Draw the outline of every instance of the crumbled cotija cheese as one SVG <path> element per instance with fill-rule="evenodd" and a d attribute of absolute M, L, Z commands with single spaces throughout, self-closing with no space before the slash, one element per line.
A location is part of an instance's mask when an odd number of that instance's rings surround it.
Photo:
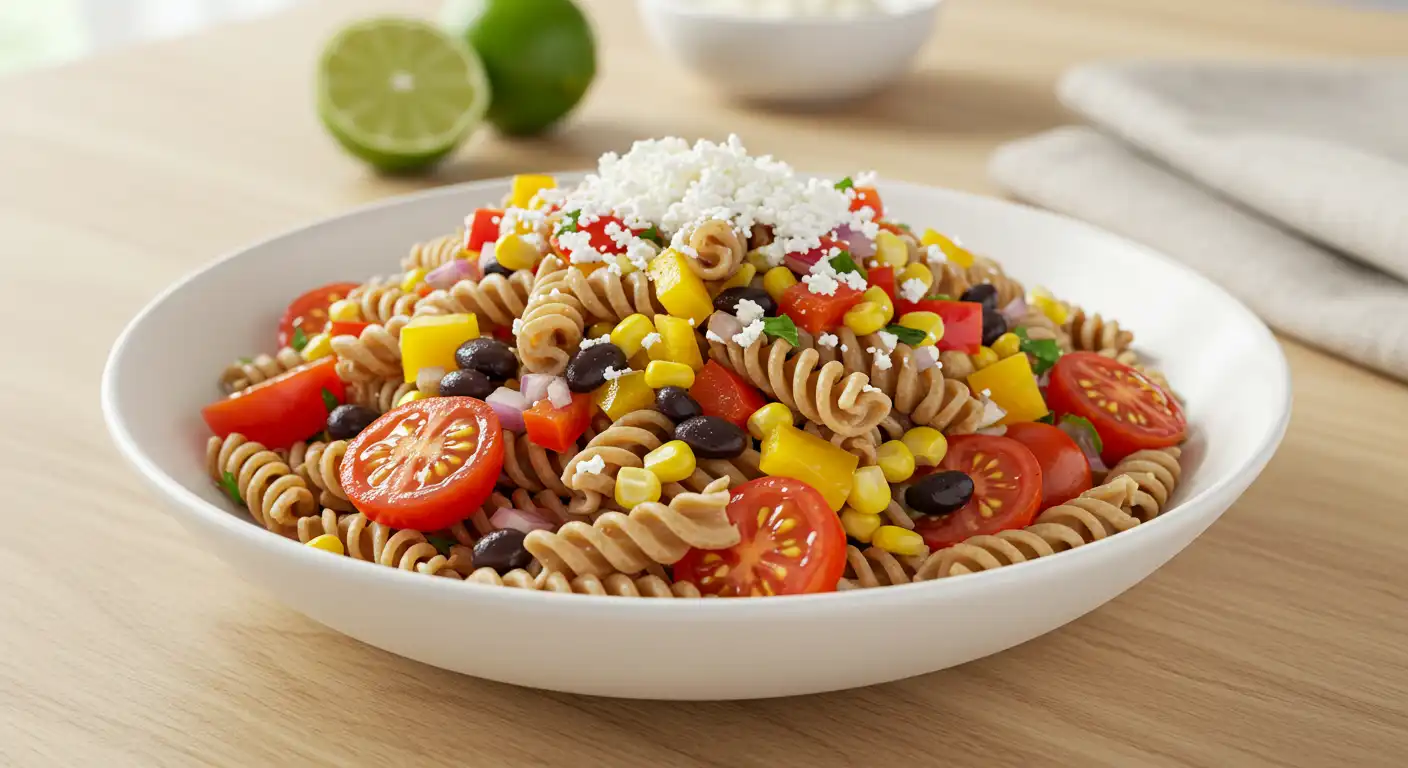
<path fill-rule="evenodd" d="M 708 330 L 705 335 L 707 340 L 713 342 L 721 343 L 725 343 L 724 339 L 712 330 Z"/>
<path fill-rule="evenodd" d="M 662 339 L 661 335 L 657 332 L 652 332 L 643 337 L 641 344 L 642 348 L 648 350 L 655 344 L 661 341 Z"/>
<path fill-rule="evenodd" d="M 635 372 L 634 370 L 628 367 L 624 369 L 618 370 L 610 366 L 608 366 L 604 371 L 603 376 L 606 381 L 612 381 Z"/>
<path fill-rule="evenodd" d="M 927 246 L 926 251 L 926 260 L 931 263 L 943 264 L 947 262 L 947 258 L 942 249 L 939 245 L 935 244 Z"/>
<path fill-rule="evenodd" d="M 877 336 L 887 352 L 895 350 L 898 341 L 898 335 L 884 331 L 878 331 Z"/>
<path fill-rule="evenodd" d="M 762 307 L 754 301 L 746 299 L 740 299 L 735 306 L 735 313 L 740 322 L 745 326 L 764 317 L 765 313 Z"/>
<path fill-rule="evenodd" d="M 733 342 L 745 348 L 749 346 L 760 338 L 763 333 L 763 320 L 757 319 L 745 326 L 742 331 L 731 338 Z"/>
<path fill-rule="evenodd" d="M 592 245 L 590 232 L 578 231 L 576 232 L 568 232 L 558 235 L 558 243 L 561 248 L 568 253 L 570 263 L 577 264 L 600 262 L 605 260 L 604 255 L 595 249 Z"/>
<path fill-rule="evenodd" d="M 605 469 L 605 459 L 600 455 L 595 455 L 590 458 L 579 463 L 576 468 L 576 474 L 599 474 Z"/>
<path fill-rule="evenodd" d="M 923 281 L 917 278 L 911 278 L 902 284 L 900 290 L 901 297 L 910 302 L 919 302 L 925 295 L 927 289 Z"/>
<path fill-rule="evenodd" d="M 875 367 L 879 370 L 888 370 L 893 367 L 893 363 L 891 359 L 888 351 L 874 347 L 869 347 L 865 350 L 872 355 Z"/>
<path fill-rule="evenodd" d="M 828 333 L 822 333 L 817 340 L 818 345 L 824 347 L 833 348 L 837 346 L 840 341 L 836 335 Z"/>
<path fill-rule="evenodd" d="M 585 339 L 580 344 L 580 349 L 586 349 L 601 344 L 610 342 L 611 338 L 609 334 L 606 334 L 594 339 Z"/>
<path fill-rule="evenodd" d="M 521 333 L 524 324 L 521 318 L 514 319 L 511 327 L 512 333 L 516 336 Z"/>

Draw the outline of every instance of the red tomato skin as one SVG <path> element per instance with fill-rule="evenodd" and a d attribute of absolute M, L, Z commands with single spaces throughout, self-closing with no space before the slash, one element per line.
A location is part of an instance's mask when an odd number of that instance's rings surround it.
<path fill-rule="evenodd" d="M 802 594 L 834 591 L 845 569 L 846 536 L 839 518 L 830 508 L 821 494 L 809 485 L 793 479 L 777 477 L 764 477 L 733 488 L 728 511 L 729 518 L 739 529 L 743 541 L 733 549 L 718 552 L 737 561 L 737 554 L 754 541 L 759 529 L 757 512 L 760 506 L 771 506 L 783 500 L 790 502 L 802 515 L 811 529 L 810 537 L 800 526 L 787 533 L 808 546 L 797 569 L 792 569 L 776 594 Z M 703 593 L 724 596 L 745 596 L 748 591 L 739 589 L 735 578 L 741 575 L 742 569 L 735 569 L 734 577 L 711 585 L 702 578 L 717 565 L 702 562 L 712 552 L 692 548 L 673 568 L 676 580 L 693 582 Z"/>
<path fill-rule="evenodd" d="M 500 226 L 504 210 L 484 208 L 476 210 L 469 230 L 466 236 L 465 250 L 480 253 L 485 245 L 498 239 Z"/>
<path fill-rule="evenodd" d="M 600 253 L 618 255 L 625 253 L 625 248 L 614 241 L 605 231 L 608 225 L 613 223 L 626 229 L 623 221 L 616 216 L 602 216 L 588 224 L 580 224 L 577 231 L 589 234 L 591 246 Z M 565 258 L 569 255 L 559 246 L 558 235 L 555 233 L 550 239 L 550 244 L 554 251 Z"/>
<path fill-rule="evenodd" d="M 1033 453 L 1041 467 L 1042 477 L 1042 498 L 1040 510 L 1065 503 L 1092 488 L 1092 473 L 1089 461 L 1073 438 L 1057 427 L 1039 422 L 1025 422 L 1009 425 L 1004 436 L 1022 443 Z"/>
<path fill-rule="evenodd" d="M 291 346 L 296 327 L 302 327 L 305 336 L 310 337 L 322 332 L 329 322 L 326 316 L 326 309 L 334 301 L 345 297 L 360 284 L 349 282 L 341 282 L 318 287 L 304 293 L 292 301 L 281 318 L 278 331 L 277 342 L 280 347 Z M 310 311 L 322 312 L 321 322 L 308 316 Z"/>
<path fill-rule="evenodd" d="M 893 266 L 887 265 L 868 269 L 868 283 L 870 287 L 879 287 L 887 294 L 893 304 L 896 300 L 895 283 L 895 271 Z"/>
<path fill-rule="evenodd" d="M 778 303 L 780 311 L 792 319 L 796 325 L 815 336 L 833 329 L 840 325 L 845 314 L 850 308 L 861 301 L 862 293 L 844 285 L 838 285 L 834 294 L 830 296 L 812 293 L 807 283 L 799 282 L 786 290 Z"/>
<path fill-rule="evenodd" d="M 548 399 L 541 400 L 523 414 L 527 435 L 532 442 L 545 449 L 557 452 L 568 452 L 589 426 L 592 413 L 592 397 L 588 394 L 574 394 L 570 405 L 564 408 L 555 408 Z"/>
<path fill-rule="evenodd" d="M 921 534 L 931 549 L 936 550 L 957 544 L 975 535 L 996 533 L 1000 531 L 1026 527 L 1036 515 L 1041 501 L 1042 476 L 1039 462 L 1026 446 L 1010 438 L 987 435 L 962 435 L 950 438 L 948 453 L 939 465 L 939 469 L 966 471 L 965 463 L 970 454 L 981 451 L 1000 456 L 1005 480 L 1014 480 L 1019 490 L 1015 498 L 1005 501 L 1006 514 L 993 517 L 984 522 L 978 512 L 977 500 L 984 483 L 981 477 L 973 477 L 976 488 L 973 499 L 961 509 L 942 518 L 919 520 L 914 530 Z M 975 519 L 980 522 L 968 524 Z"/>
<path fill-rule="evenodd" d="M 329 325 L 328 332 L 332 337 L 343 336 L 360 336 L 363 330 L 370 325 L 370 323 L 355 321 L 332 321 Z"/>
<path fill-rule="evenodd" d="M 958 351 L 970 354 L 976 353 L 981 345 L 982 335 L 982 305 L 975 302 L 949 301 L 936 299 L 923 299 L 914 303 L 900 298 L 896 303 L 896 318 L 902 317 L 909 312 L 924 311 L 937 313 L 944 320 L 944 335 L 935 345 L 941 350 L 950 351 Z"/>
<path fill-rule="evenodd" d="M 1089 419 L 1103 442 L 1102 461 L 1111 467 L 1130 454 L 1139 450 L 1163 448 L 1179 444 L 1187 437 L 1187 422 L 1178 402 L 1146 377 L 1128 366 L 1093 352 L 1077 352 L 1064 355 L 1051 370 L 1047 394 L 1048 406 L 1058 420 L 1068 414 Z M 1105 409 L 1097 407 L 1086 399 L 1077 380 L 1081 378 L 1080 371 L 1084 366 L 1094 366 L 1096 370 L 1117 371 L 1120 375 L 1141 382 L 1161 395 L 1168 410 L 1167 419 L 1159 419 L 1161 430 L 1133 429 L 1126 423 L 1116 421 Z M 1130 384 L 1125 390 L 1152 404 L 1154 399 Z"/>
<path fill-rule="evenodd" d="M 339 404 L 346 400 L 345 385 L 335 372 L 335 358 L 329 357 L 299 367 L 202 408 L 202 417 L 215 435 L 222 438 L 236 432 L 271 449 L 282 449 L 324 430 L 329 410 L 322 394 L 325 388 Z"/>
<path fill-rule="evenodd" d="M 487 499 L 498 479 L 504 460 L 504 449 L 498 417 L 486 402 L 466 397 L 441 397 L 415 401 L 391 410 L 369 426 L 350 442 L 339 472 L 339 478 L 348 497 L 368 519 L 394 528 L 427 531 L 441 530 L 465 519 Z M 423 490 L 407 492 L 372 487 L 366 480 L 366 468 L 361 458 L 363 451 L 380 440 L 411 411 L 420 411 L 430 419 L 446 414 L 467 413 L 477 426 L 480 442 L 473 456 L 448 476 L 439 489 L 428 493 Z"/>
<path fill-rule="evenodd" d="M 709 360 L 697 375 L 689 393 L 699 404 L 704 414 L 722 418 L 746 430 L 748 417 L 767 403 L 760 392 L 740 376 L 713 360 Z"/>
<path fill-rule="evenodd" d="M 855 197 L 851 200 L 850 209 L 853 212 L 869 207 L 874 213 L 873 220 L 882 219 L 884 215 L 884 206 L 878 190 L 873 187 L 865 186 L 861 187 L 854 187 Z"/>

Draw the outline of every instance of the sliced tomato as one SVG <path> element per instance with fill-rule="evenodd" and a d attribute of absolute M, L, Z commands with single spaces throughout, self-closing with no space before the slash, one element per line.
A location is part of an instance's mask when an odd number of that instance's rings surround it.
<path fill-rule="evenodd" d="M 1007 426 L 1004 436 L 1022 443 L 1032 452 L 1040 465 L 1042 478 L 1041 510 L 1069 501 L 1092 487 L 1092 473 L 1090 463 L 1077 443 L 1068 434 L 1052 425 L 1036 422 L 1023 422 Z"/>
<path fill-rule="evenodd" d="M 878 190 L 873 187 L 865 186 L 854 187 L 854 196 L 851 201 L 850 210 L 854 212 L 866 208 L 871 209 L 874 213 L 873 221 L 883 218 L 884 212 L 883 204 Z"/>
<path fill-rule="evenodd" d="M 1141 373 L 1126 365 L 1093 352 L 1077 352 L 1063 356 L 1051 370 L 1047 396 L 1049 407 L 1058 417 L 1069 414 L 1089 419 L 1103 442 L 1102 460 L 1110 467 L 1134 451 L 1177 445 L 1185 439 L 1187 431 L 1186 419 L 1177 401 Z"/>
<path fill-rule="evenodd" d="M 601 216 L 587 224 L 578 224 L 574 231 L 587 233 L 591 247 L 600 253 L 617 255 L 625 253 L 626 247 L 622 245 L 606 232 L 608 226 L 613 225 L 612 229 L 613 233 L 616 227 L 628 231 L 621 219 L 614 216 Z M 556 253 L 564 257 L 568 255 L 559 245 L 559 234 L 555 233 L 550 239 L 550 244 Z"/>
<path fill-rule="evenodd" d="M 213 433 L 222 438 L 232 433 L 238 433 L 269 448 L 282 449 L 324 430 L 329 411 L 345 401 L 345 385 L 335 372 L 335 358 L 330 356 L 293 369 L 202 408 L 202 416 Z"/>
<path fill-rule="evenodd" d="M 363 330 L 370 325 L 370 323 L 355 321 L 332 321 L 328 327 L 328 332 L 332 337 L 341 336 L 360 336 Z"/>
<path fill-rule="evenodd" d="M 348 446 L 339 474 L 347 498 L 371 520 L 394 528 L 430 531 L 445 528 L 465 519 L 487 499 L 502 469 L 504 452 L 499 419 L 487 403 L 470 397 L 441 397 L 415 401 L 389 411 L 361 432 Z"/>
<path fill-rule="evenodd" d="M 1030 524 L 1038 510 L 1042 496 L 1042 472 L 1036 456 L 1020 442 L 1004 437 L 981 435 L 963 435 L 950 438 L 948 451 L 939 469 L 962 471 L 974 482 L 974 492 L 968 503 L 953 513 L 917 521 L 915 529 L 934 550 L 954 545 L 974 535 L 996 533 L 1003 530 L 1021 528 Z"/>
<path fill-rule="evenodd" d="M 870 287 L 879 287 L 888 295 L 892 303 L 896 301 L 895 271 L 893 266 L 887 265 L 870 268 L 868 272 L 868 282 Z"/>
<path fill-rule="evenodd" d="M 846 535 L 839 519 L 819 492 L 806 483 L 783 477 L 766 477 L 734 487 L 727 513 L 741 535 L 741 542 L 730 549 L 713 551 L 692 549 L 674 567 L 675 579 L 693 583 L 704 594 L 725 597 L 769 596 L 834 591 L 845 567 Z"/>
<path fill-rule="evenodd" d="M 697 375 L 689 393 L 699 404 L 704 414 L 725 419 L 746 430 L 748 418 L 767 403 L 760 392 L 740 376 L 713 360 L 709 360 Z"/>
<path fill-rule="evenodd" d="M 976 353 L 981 345 L 983 328 L 982 307 L 980 303 L 931 299 L 923 299 L 917 302 L 912 302 L 901 298 L 896 301 L 896 318 L 901 317 L 911 312 L 921 311 L 934 312 L 944 320 L 944 335 L 936 344 L 940 350 L 960 351 L 969 354 Z"/>
<path fill-rule="evenodd" d="M 563 408 L 557 408 L 547 399 L 541 400 L 523 414 L 529 440 L 541 447 L 556 452 L 565 452 L 570 450 L 585 431 L 591 420 L 593 400 L 591 393 L 573 394 L 571 404 Z"/>
<path fill-rule="evenodd" d="M 352 289 L 359 287 L 357 283 L 344 282 L 326 285 L 309 291 L 300 296 L 291 303 L 281 319 L 278 331 L 278 343 L 280 347 L 293 346 L 301 350 L 303 343 L 294 343 L 298 338 L 304 339 L 323 332 L 329 322 L 328 309 L 332 303 L 345 298 Z"/>
<path fill-rule="evenodd" d="M 796 325 L 815 336 L 834 329 L 840 325 L 845 314 L 850 308 L 861 301 L 862 293 L 842 284 L 837 285 L 833 295 L 814 294 L 805 282 L 799 282 L 786 290 L 779 301 L 780 311 L 792 319 Z"/>
<path fill-rule="evenodd" d="M 466 233 L 465 250 L 480 253 L 486 244 L 497 241 L 504 211 L 500 209 L 483 208 L 475 211 L 469 228 Z"/>

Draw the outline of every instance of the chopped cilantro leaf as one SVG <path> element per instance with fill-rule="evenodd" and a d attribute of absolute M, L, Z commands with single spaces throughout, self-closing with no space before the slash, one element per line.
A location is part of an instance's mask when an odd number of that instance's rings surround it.
<path fill-rule="evenodd" d="M 1095 454 L 1103 453 L 1103 442 L 1098 432 L 1090 421 L 1082 417 L 1068 414 L 1062 417 L 1059 427 L 1068 432 L 1075 430 L 1087 432 Z"/>
<path fill-rule="evenodd" d="M 649 228 L 639 234 L 638 237 L 643 240 L 647 240 L 654 243 L 659 246 L 663 247 L 666 243 L 657 226 L 651 225 Z"/>
<path fill-rule="evenodd" d="M 839 191 L 843 191 L 854 188 L 855 184 L 852 178 L 848 176 L 835 184 L 835 188 Z"/>
<path fill-rule="evenodd" d="M 569 232 L 575 232 L 579 230 L 578 220 L 581 214 L 580 210 L 565 213 L 563 222 L 559 227 L 556 234 L 561 234 Z"/>
<path fill-rule="evenodd" d="M 794 347 L 799 346 L 798 330 L 793 320 L 785 315 L 775 317 L 763 317 L 763 331 L 766 335 L 783 339 L 787 341 Z"/>
<path fill-rule="evenodd" d="M 918 346 L 926 339 L 927 335 L 924 331 L 895 324 L 887 327 L 885 331 L 896 336 L 900 342 L 910 346 Z"/>
<path fill-rule="evenodd" d="M 448 537 L 436 534 L 425 534 L 426 540 L 435 547 L 440 554 L 448 557 L 450 554 L 451 547 L 455 545 L 455 541 Z"/>
<path fill-rule="evenodd" d="M 294 350 L 301 352 L 306 346 L 308 342 L 308 338 L 301 326 L 295 328 L 292 338 L 291 345 Z"/>
<path fill-rule="evenodd" d="M 252 364 L 253 360 L 251 359 L 253 358 L 245 357 L 238 358 L 238 362 L 244 365 Z"/>
<path fill-rule="evenodd" d="M 838 255 L 829 260 L 830 265 L 838 272 L 857 272 L 863 277 L 868 278 L 867 272 L 854 260 L 849 251 L 843 251 Z"/>
<path fill-rule="evenodd" d="M 336 397 L 331 391 L 324 387 L 321 391 L 322 399 L 327 410 L 330 413 L 340 405 Z"/>
<path fill-rule="evenodd" d="M 243 505 L 245 503 L 240 494 L 235 476 L 232 472 L 225 471 L 222 475 L 219 483 L 229 498 L 237 504 Z"/>
<path fill-rule="evenodd" d="M 1062 355 L 1060 348 L 1056 341 L 1051 339 L 1039 340 L 1031 340 L 1025 327 L 1018 327 L 1012 332 L 1020 338 L 1020 351 L 1028 355 L 1034 360 L 1033 371 L 1038 376 L 1043 374 L 1056 364 Z"/>
<path fill-rule="evenodd" d="M 1055 421 L 1054 414 L 1048 410 L 1048 413 L 1035 421 L 1051 425 L 1055 425 Z"/>

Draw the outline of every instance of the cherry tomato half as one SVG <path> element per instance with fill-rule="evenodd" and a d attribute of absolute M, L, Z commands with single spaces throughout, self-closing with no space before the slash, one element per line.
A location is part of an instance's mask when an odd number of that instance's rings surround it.
<path fill-rule="evenodd" d="M 874 213 L 873 220 L 877 221 L 883 218 L 884 208 L 880 195 L 874 187 L 860 186 L 854 188 L 855 194 L 851 201 L 850 210 L 854 212 L 864 208 L 870 208 Z"/>
<path fill-rule="evenodd" d="M 369 519 L 392 527 L 428 531 L 442 529 L 466 518 L 487 499 L 501 471 L 504 455 L 500 421 L 487 403 L 469 397 L 442 397 L 414 401 L 388 412 L 365 429 L 349 444 L 339 475 L 347 496 Z"/>
<path fill-rule="evenodd" d="M 1074 439 L 1055 426 L 1037 422 L 1024 422 L 1007 426 L 1004 436 L 1022 443 L 1032 452 L 1041 467 L 1042 482 L 1041 510 L 1069 501 L 1092 487 L 1092 474 L 1089 461 Z"/>
<path fill-rule="evenodd" d="M 1058 416 L 1069 414 L 1089 419 L 1103 442 L 1102 459 L 1109 467 L 1137 450 L 1167 447 L 1183 442 L 1187 431 L 1186 419 L 1177 401 L 1142 374 L 1128 366 L 1093 352 L 1077 352 L 1063 356 L 1051 370 L 1047 396 L 1049 408 Z"/>
<path fill-rule="evenodd" d="M 967 504 L 951 514 L 917 521 L 915 530 L 922 535 L 930 547 L 935 550 L 954 545 L 974 535 L 995 533 L 1029 525 L 1038 510 L 1042 495 L 1042 472 L 1036 457 L 1020 442 L 1004 437 L 981 435 L 963 435 L 950 438 L 948 452 L 940 464 L 940 469 L 963 471 L 974 481 L 974 493 Z"/>
<path fill-rule="evenodd" d="M 348 283 L 334 283 L 311 290 L 294 300 L 288 307 L 280 322 L 277 341 L 280 347 L 290 346 L 294 340 L 297 329 L 301 329 L 305 338 L 322 333 L 329 322 L 328 309 L 331 304 L 346 297 L 359 284 L 347 282 Z"/>
<path fill-rule="evenodd" d="M 324 429 L 329 411 L 345 401 L 345 385 L 335 372 L 335 357 L 326 357 L 314 362 L 298 367 L 229 396 L 202 409 L 202 416 L 214 434 L 221 437 L 237 432 L 249 439 L 274 449 L 285 448 L 300 440 L 306 439 Z"/>
<path fill-rule="evenodd" d="M 731 549 L 714 551 L 691 549 L 674 568 L 675 579 L 694 583 L 703 594 L 727 597 L 765 596 L 833 591 L 844 570 L 846 537 L 838 516 L 832 511 L 820 493 L 807 484 L 789 478 L 766 477 L 734 487 L 727 514 L 742 534 L 740 543 Z"/>

